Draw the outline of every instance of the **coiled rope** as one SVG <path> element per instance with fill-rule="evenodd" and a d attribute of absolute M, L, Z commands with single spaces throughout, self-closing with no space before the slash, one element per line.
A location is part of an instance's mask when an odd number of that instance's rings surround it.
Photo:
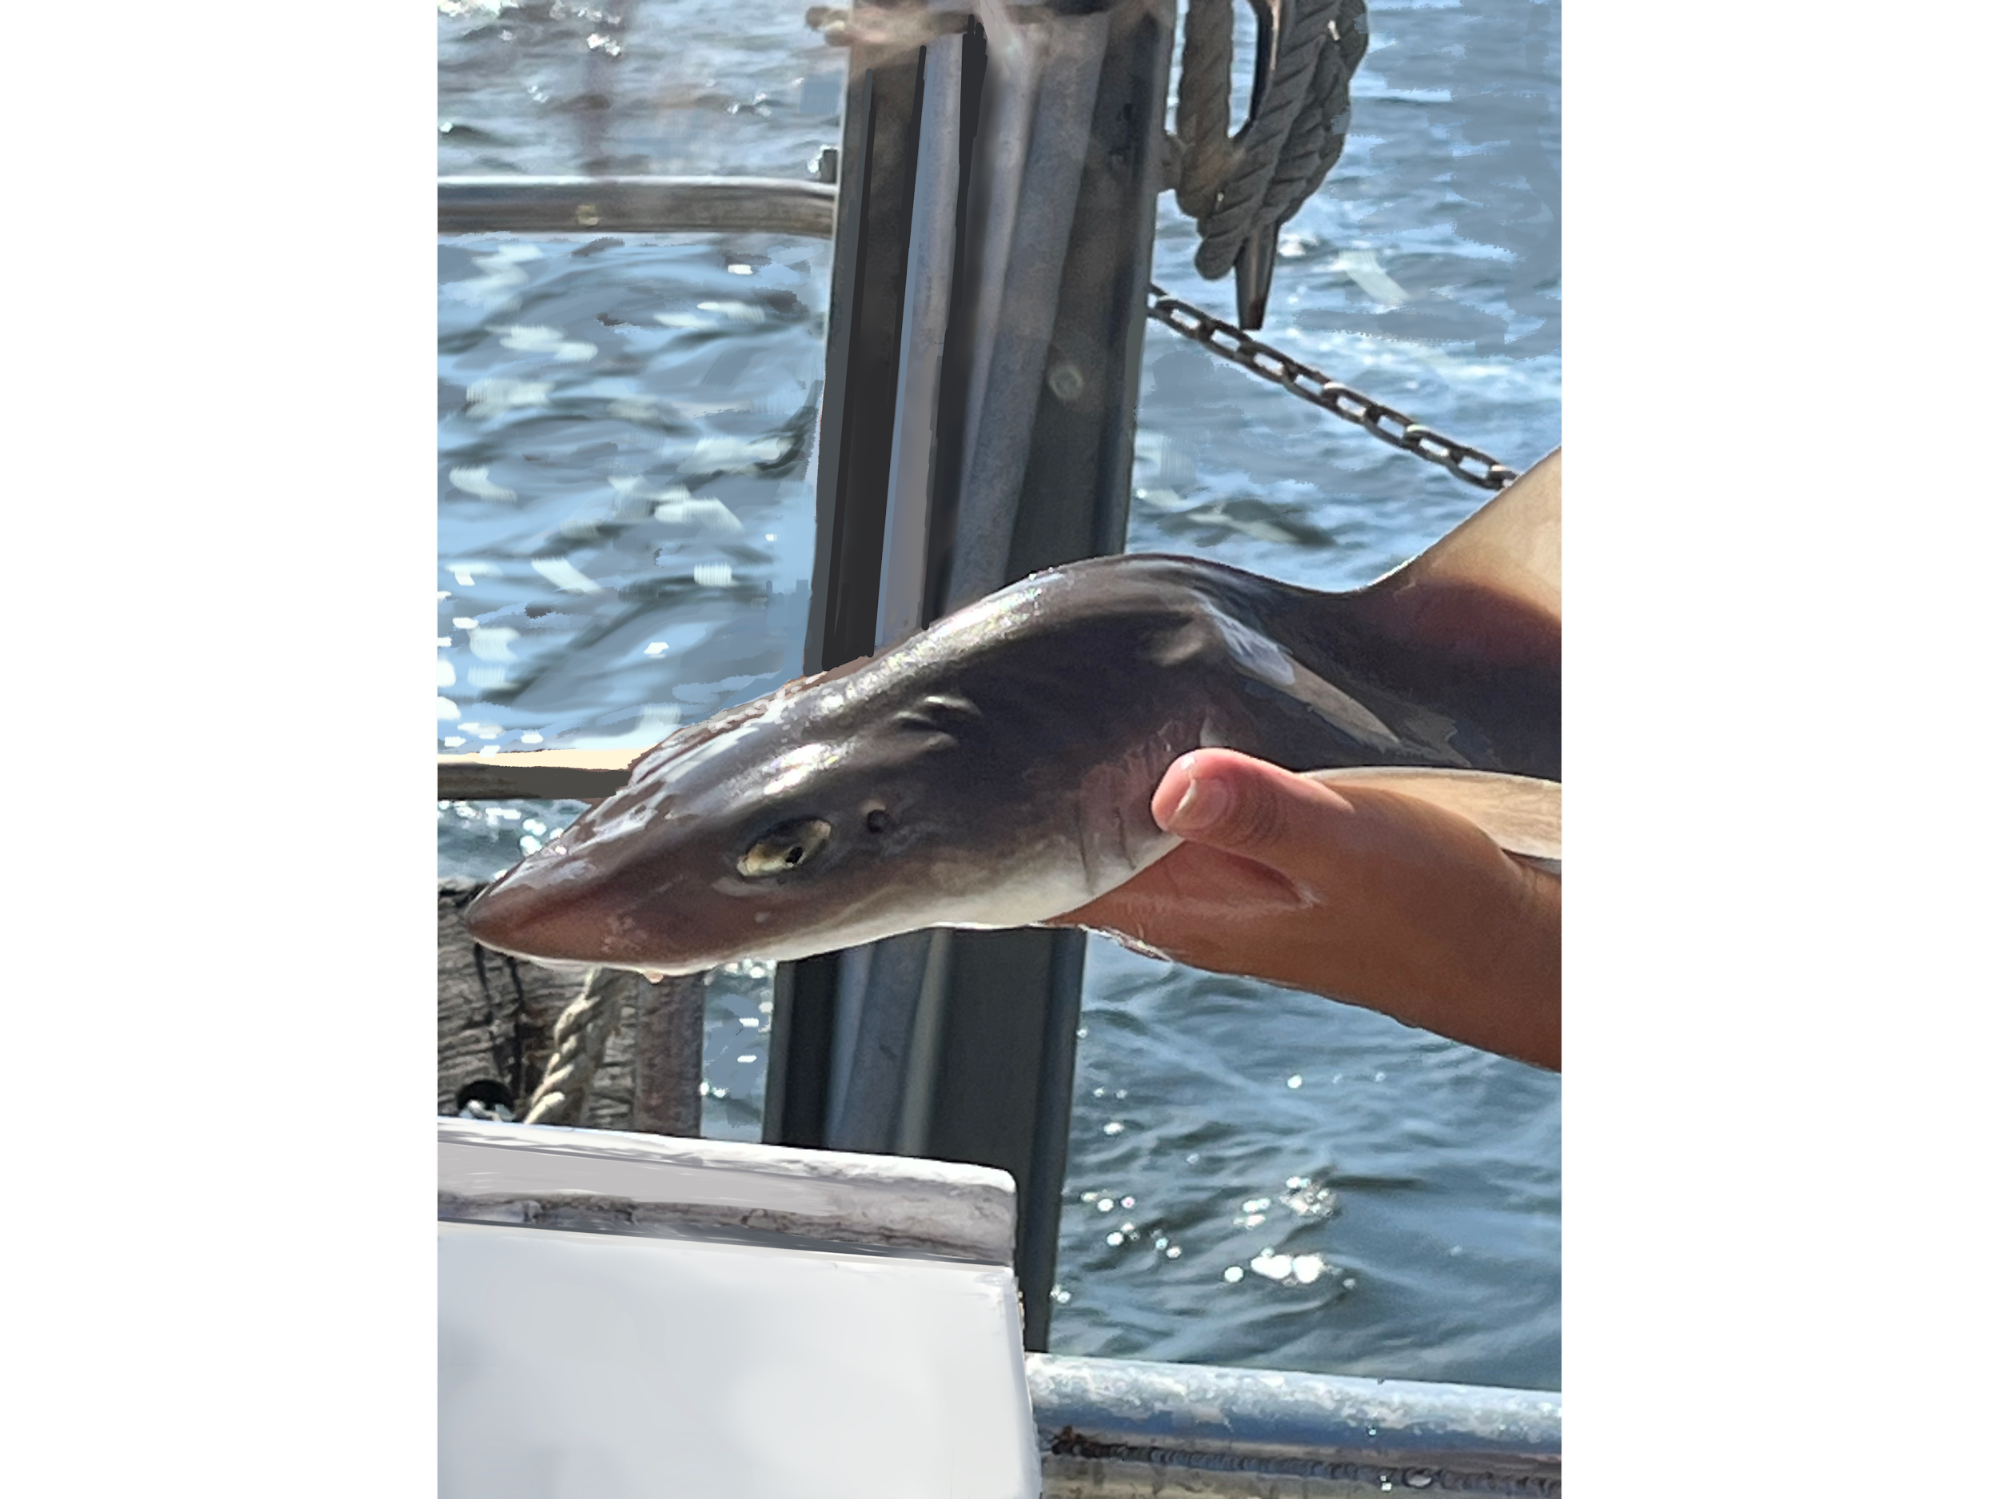
<path fill-rule="evenodd" d="M 1252 0 L 1258 15 L 1263 68 L 1245 126 L 1232 137 L 1228 131 L 1233 42 L 1232 0 L 1189 0 L 1176 117 L 1177 137 L 1169 138 L 1168 171 L 1180 208 L 1197 222 L 1201 242 L 1194 260 L 1204 279 L 1217 279 L 1244 260 L 1244 249 L 1259 239 L 1268 240 L 1322 184 L 1342 151 L 1350 122 L 1350 82 L 1368 46 L 1365 0 Z M 1259 311 L 1267 288 L 1269 257 L 1264 254 L 1252 303 Z"/>

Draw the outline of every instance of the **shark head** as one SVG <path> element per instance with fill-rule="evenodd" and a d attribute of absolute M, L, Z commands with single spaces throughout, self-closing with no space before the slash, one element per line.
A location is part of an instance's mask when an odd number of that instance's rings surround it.
<path fill-rule="evenodd" d="M 960 685 L 931 682 L 901 658 L 812 678 L 669 738 L 634 764 L 630 782 L 488 888 L 467 910 L 467 928 L 485 946 L 524 956 L 668 974 L 700 971 L 739 957 L 796 958 L 930 925 L 1011 926 L 1045 919 L 1089 899 L 1077 871 L 1076 844 L 1054 821 L 1021 817 L 1022 802 L 1061 794 L 992 775 L 997 729 Z"/>

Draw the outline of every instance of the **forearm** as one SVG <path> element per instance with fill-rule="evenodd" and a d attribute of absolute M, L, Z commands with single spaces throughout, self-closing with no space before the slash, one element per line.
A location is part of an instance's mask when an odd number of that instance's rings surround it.
<path fill-rule="evenodd" d="M 1366 995 L 1345 996 L 1402 1021 L 1480 1048 L 1559 1072 L 1561 1065 L 1561 878 L 1518 864 L 1516 888 L 1502 900 L 1496 890 L 1464 893 L 1465 907 L 1459 922 L 1433 943 L 1416 975 L 1397 974 Z"/>
<path fill-rule="evenodd" d="M 1124 886 L 1064 919 L 1123 935 L 1196 968 L 1253 976 L 1366 1007 L 1448 1037 L 1553 1070 L 1560 1067 L 1561 880 L 1508 856 L 1478 826 L 1432 803 L 1376 787 L 1348 786 L 1339 791 L 1227 751 L 1205 751 L 1175 764 L 1154 800 L 1155 820 L 1188 841 Z"/>

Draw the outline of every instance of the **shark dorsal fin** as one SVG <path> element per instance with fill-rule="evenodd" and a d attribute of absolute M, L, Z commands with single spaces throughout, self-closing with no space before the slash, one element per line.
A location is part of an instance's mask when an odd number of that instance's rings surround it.
<path fill-rule="evenodd" d="M 1496 664 L 1511 665 L 1559 661 L 1561 617 L 1561 451 L 1558 447 L 1425 552 L 1371 585 L 1359 596 L 1373 625 L 1406 642 Z"/>

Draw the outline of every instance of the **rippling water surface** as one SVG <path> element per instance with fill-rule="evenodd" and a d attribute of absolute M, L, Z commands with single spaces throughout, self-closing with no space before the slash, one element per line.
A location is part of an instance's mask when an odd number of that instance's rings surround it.
<path fill-rule="evenodd" d="M 758 234 L 440 239 L 438 722 L 441 748 L 637 745 L 773 688 L 800 671 L 814 505 L 803 476 L 817 411 L 830 254 L 825 243 Z M 1547 1387 L 1559 1386 L 1559 1080 L 1362 1012 L 1254 983 L 1165 966 L 1092 941 L 1052 1342 L 1055 1350 Z M 1560 441 L 1559 12 L 1551 2 L 1375 5 L 1345 157 L 1283 236 L 1265 339 L 1520 468 Z M 601 8 L 446 1 L 439 6 L 441 173 L 723 173 L 801 177 L 820 146 L 837 142 L 841 55 L 804 26 L 802 4 L 634 0 Z M 1482 494 L 1149 325 L 1129 546 L 1200 554 L 1316 588 L 1350 587 L 1398 563 L 1479 505 Z M 715 976 L 710 992 L 707 1133 L 756 1137 L 766 1051 L 768 969 L 747 963 Z M 440 873 L 490 876 L 574 816 L 576 803 L 440 805 Z M 1175 294 L 1227 315 L 1233 292 L 1192 273 L 1194 228 L 1162 198 L 1154 278 Z M 1243 8 L 1238 73 L 1253 34 Z"/>

